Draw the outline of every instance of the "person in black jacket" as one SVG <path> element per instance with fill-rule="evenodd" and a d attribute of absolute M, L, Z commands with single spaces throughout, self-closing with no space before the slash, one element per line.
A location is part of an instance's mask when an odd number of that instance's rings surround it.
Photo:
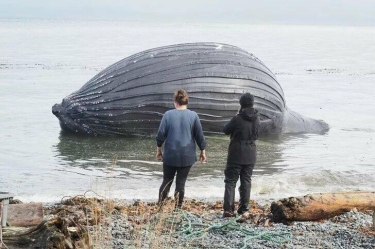
<path fill-rule="evenodd" d="M 228 124 L 224 127 L 223 131 L 226 135 L 230 135 L 230 142 L 228 150 L 227 163 L 225 170 L 225 175 L 224 212 L 223 217 L 234 217 L 235 215 L 234 211 L 235 189 L 238 178 L 240 178 L 240 183 L 239 191 L 240 197 L 237 212 L 240 215 L 244 217 L 248 216 L 250 194 L 251 188 L 251 177 L 256 160 L 257 150 L 255 141 L 258 137 L 260 123 L 258 111 L 253 108 L 254 100 L 254 96 L 249 93 L 246 93 L 241 96 L 240 102 L 241 107 L 237 115 L 232 118 Z"/>

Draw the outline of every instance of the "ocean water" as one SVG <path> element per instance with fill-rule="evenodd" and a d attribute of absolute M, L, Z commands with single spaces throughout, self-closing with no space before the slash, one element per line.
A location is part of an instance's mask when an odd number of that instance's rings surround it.
<path fill-rule="evenodd" d="M 156 200 L 162 177 L 162 165 L 154 159 L 155 143 L 153 138 L 128 137 L 94 138 L 71 136 L 61 133 L 58 121 L 51 113 L 52 104 L 61 102 L 62 98 L 79 88 L 102 69 L 123 58 L 149 48 L 178 43 L 205 41 L 226 43 L 238 46 L 254 54 L 274 72 L 283 89 L 289 108 L 304 115 L 326 121 L 331 127 L 330 131 L 322 135 L 310 134 L 267 136 L 258 141 L 258 160 L 254 172 L 251 198 L 261 202 L 310 193 L 357 190 L 375 190 L 375 178 L 375 27 L 292 26 L 237 24 L 152 23 L 108 21 L 0 19 L 0 191 L 10 191 L 23 201 L 58 202 L 62 197 L 82 194 L 99 195 L 112 198 Z M 228 138 L 224 136 L 207 137 L 208 145 L 207 150 L 208 160 L 206 164 L 197 163 L 193 168 L 186 184 L 186 197 L 213 200 L 222 198 L 224 190 L 223 173 L 225 165 Z"/>

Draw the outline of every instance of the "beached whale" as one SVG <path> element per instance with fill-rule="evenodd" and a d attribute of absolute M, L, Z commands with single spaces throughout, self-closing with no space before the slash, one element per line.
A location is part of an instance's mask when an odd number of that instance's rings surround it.
<path fill-rule="evenodd" d="M 239 97 L 246 92 L 252 93 L 255 97 L 255 107 L 259 110 L 261 122 L 261 133 L 265 134 L 284 133 L 320 133 L 328 130 L 328 126 L 325 122 L 308 118 L 290 110 L 286 106 L 283 91 L 275 76 L 258 58 L 244 50 L 232 45 L 213 43 L 190 43 L 160 47 L 144 51 L 128 57 L 112 65 L 100 72 L 79 89 L 63 99 L 61 104 L 55 104 L 52 108 L 52 112 L 60 121 L 61 129 L 77 133 L 99 135 L 119 135 L 140 134 L 147 135 L 156 133 L 162 116 L 166 111 L 173 108 L 173 94 L 176 89 L 183 88 L 189 92 L 189 109 L 196 111 L 199 115 L 204 131 L 208 133 L 221 133 L 223 127 L 237 111 L 239 107 Z"/>

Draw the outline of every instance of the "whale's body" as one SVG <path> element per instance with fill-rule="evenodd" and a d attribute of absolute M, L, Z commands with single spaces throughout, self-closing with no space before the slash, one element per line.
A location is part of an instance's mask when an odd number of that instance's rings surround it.
<path fill-rule="evenodd" d="M 79 133 L 97 135 L 119 135 L 140 134 L 147 135 L 156 133 L 162 115 L 168 110 L 173 108 L 173 94 L 176 89 L 183 88 L 189 93 L 189 109 L 196 111 L 200 118 L 204 131 L 210 133 L 221 133 L 223 127 L 236 113 L 239 107 L 239 97 L 246 92 L 252 93 L 255 97 L 255 108 L 260 112 L 261 126 L 260 133 L 266 134 L 281 133 L 297 133 L 308 132 L 319 133 L 328 129 L 328 125 L 322 121 L 312 119 L 291 111 L 286 107 L 283 91 L 274 74 L 255 56 L 237 47 L 225 44 L 209 43 L 193 43 L 189 44 L 179 44 L 152 49 L 135 54 L 114 64 L 100 72 L 77 91 L 64 98 L 61 104 L 53 105 L 52 112 L 59 118 L 61 129 Z"/>

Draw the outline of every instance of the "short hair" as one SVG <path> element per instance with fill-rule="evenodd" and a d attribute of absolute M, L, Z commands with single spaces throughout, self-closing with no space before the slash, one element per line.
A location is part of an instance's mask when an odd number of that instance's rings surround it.
<path fill-rule="evenodd" d="M 174 96 L 174 102 L 178 103 L 180 105 L 187 105 L 188 103 L 189 98 L 188 96 L 188 92 L 187 94 L 186 90 L 182 89 L 179 89 L 175 91 Z"/>

